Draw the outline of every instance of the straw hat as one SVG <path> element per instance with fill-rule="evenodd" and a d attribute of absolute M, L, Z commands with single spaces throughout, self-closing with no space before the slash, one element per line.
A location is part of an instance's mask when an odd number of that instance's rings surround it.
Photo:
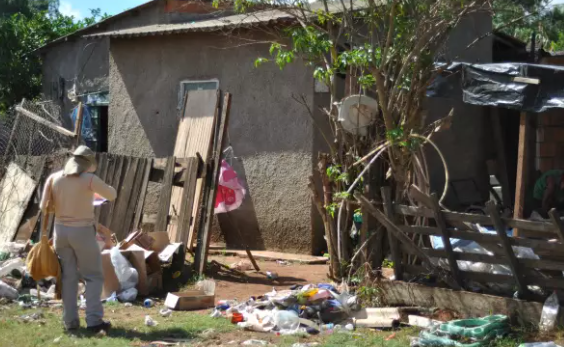
<path fill-rule="evenodd" d="M 97 164 L 96 162 L 95 153 L 89 148 L 87 146 L 81 145 L 72 153 L 72 157 L 69 159 L 65 165 L 63 173 L 65 175 L 73 175 L 80 174 L 88 170 L 93 166 Z"/>

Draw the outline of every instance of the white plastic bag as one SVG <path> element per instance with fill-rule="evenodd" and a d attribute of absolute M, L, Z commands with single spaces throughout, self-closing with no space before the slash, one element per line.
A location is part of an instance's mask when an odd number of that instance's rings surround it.
<path fill-rule="evenodd" d="M 12 300 L 16 300 L 18 297 L 18 291 L 5 283 L 2 281 L 0 281 L 0 297 L 3 297 Z"/>
<path fill-rule="evenodd" d="M 290 330 L 295 331 L 299 326 L 299 317 L 297 313 L 293 311 L 285 310 L 279 310 L 274 313 L 274 321 L 279 330 Z"/>
<path fill-rule="evenodd" d="M 123 291 L 118 294 L 117 297 L 121 302 L 131 302 L 135 301 L 136 297 L 137 297 L 138 291 L 136 288 L 130 288 L 128 289 Z"/>
<path fill-rule="evenodd" d="M 197 290 L 201 290 L 205 292 L 207 296 L 208 295 L 214 295 L 215 293 L 215 288 L 216 286 L 215 281 L 211 280 L 201 280 L 196 283 L 195 287 Z"/>
<path fill-rule="evenodd" d="M 544 304 L 541 316 L 539 327 L 540 331 L 544 332 L 548 332 L 554 329 L 556 325 L 556 323 L 560 308 L 558 296 L 554 291 L 546 300 Z"/>
<path fill-rule="evenodd" d="M 122 291 L 132 288 L 136 287 L 138 280 L 138 275 L 137 271 L 121 253 L 117 247 L 113 247 L 111 251 L 111 262 L 114 267 L 116 275 L 120 284 Z"/>

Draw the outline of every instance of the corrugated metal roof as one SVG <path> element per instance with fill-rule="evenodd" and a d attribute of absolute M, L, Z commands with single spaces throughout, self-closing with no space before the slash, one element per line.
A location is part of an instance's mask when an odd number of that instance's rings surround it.
<path fill-rule="evenodd" d="M 192 32 L 207 32 L 223 30 L 234 28 L 247 28 L 278 23 L 291 20 L 295 17 L 291 13 L 279 10 L 267 10 L 252 13 L 242 14 L 223 17 L 214 19 L 188 23 L 151 25 L 147 26 L 125 29 L 85 35 L 86 38 L 94 38 L 109 37 L 116 38 L 133 37 L 174 34 Z"/>
<path fill-rule="evenodd" d="M 117 20 L 119 20 L 131 13 L 151 6 L 159 0 L 149 0 L 142 4 L 107 18 L 84 28 L 78 30 L 49 42 L 33 51 L 34 52 L 39 52 L 58 43 L 67 41 L 69 38 L 80 35 L 84 33 L 100 27 L 107 24 L 115 22 Z"/>

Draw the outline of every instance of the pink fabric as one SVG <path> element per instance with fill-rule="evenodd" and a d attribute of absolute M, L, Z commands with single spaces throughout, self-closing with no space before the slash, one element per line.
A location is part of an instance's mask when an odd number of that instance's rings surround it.
<path fill-rule="evenodd" d="M 222 160 L 219 180 L 218 189 L 215 202 L 215 214 L 228 212 L 239 208 L 243 201 L 246 193 L 246 190 L 240 182 L 236 173 L 230 165 L 224 160 Z"/>

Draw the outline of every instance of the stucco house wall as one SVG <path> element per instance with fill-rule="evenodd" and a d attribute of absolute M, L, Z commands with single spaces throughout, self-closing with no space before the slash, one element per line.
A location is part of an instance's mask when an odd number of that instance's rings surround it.
<path fill-rule="evenodd" d="M 68 92 L 76 83 L 76 91 L 77 95 L 109 91 L 108 79 L 109 73 L 109 38 L 86 39 L 81 36 L 112 30 L 116 30 L 156 24 L 166 24 L 193 21 L 228 15 L 230 11 L 213 9 L 211 2 L 193 2 L 194 6 L 188 7 L 184 6 L 182 11 L 175 11 L 171 0 L 156 0 L 125 12 L 85 29 L 78 35 L 72 35 L 65 39 L 50 45 L 39 51 L 43 61 L 42 91 L 44 100 L 56 101 L 63 110 L 63 114 L 67 116 L 75 104 L 68 99 Z M 59 86 L 63 86 L 64 90 L 61 97 Z M 60 79 L 64 81 L 62 85 Z"/>
<path fill-rule="evenodd" d="M 311 71 L 301 63 L 292 64 L 283 71 L 270 63 L 255 69 L 254 62 L 257 57 L 268 56 L 269 44 L 240 45 L 249 41 L 239 40 L 240 34 L 229 37 L 221 34 L 203 33 L 127 39 L 112 39 L 110 49 L 110 118 L 109 147 L 111 152 L 126 155 L 165 157 L 173 154 L 178 122 L 178 96 L 181 81 L 218 79 L 220 90 L 232 93 L 232 102 L 227 141 L 234 148 L 233 166 L 247 184 L 249 194 L 241 208 L 228 216 L 219 216 L 219 223 L 229 246 L 240 246 L 246 243 L 252 248 L 312 253 L 312 205 L 307 185 L 312 171 L 314 148 L 314 128 L 303 106 L 292 99 L 292 95 L 304 95 L 310 106 L 313 102 L 314 83 Z"/>
<path fill-rule="evenodd" d="M 426 100 L 427 124 L 448 115 L 451 109 L 453 110 L 453 122 L 450 130 L 435 134 L 432 138 L 439 147 L 447 162 L 450 181 L 455 183 L 450 185 L 445 201 L 446 206 L 455 209 L 468 204 L 465 200 L 481 199 L 485 201 L 489 198 L 489 178 L 486 165 L 489 150 L 493 145 L 490 132 L 491 124 L 488 108 L 466 104 L 461 101 L 450 100 L 438 98 L 431 98 Z M 447 42 L 444 53 L 444 60 L 477 63 L 487 63 L 492 62 L 492 35 L 485 35 L 492 32 L 492 23 L 491 16 L 485 12 L 466 17 L 451 34 Z M 444 190 L 445 174 L 440 158 L 433 149 L 429 148 L 426 152 L 430 169 L 430 176 L 431 190 L 441 196 Z M 455 193 L 454 186 L 459 190 Z M 475 184 L 467 180 L 474 180 Z M 482 38 L 476 42 L 476 38 Z"/>

